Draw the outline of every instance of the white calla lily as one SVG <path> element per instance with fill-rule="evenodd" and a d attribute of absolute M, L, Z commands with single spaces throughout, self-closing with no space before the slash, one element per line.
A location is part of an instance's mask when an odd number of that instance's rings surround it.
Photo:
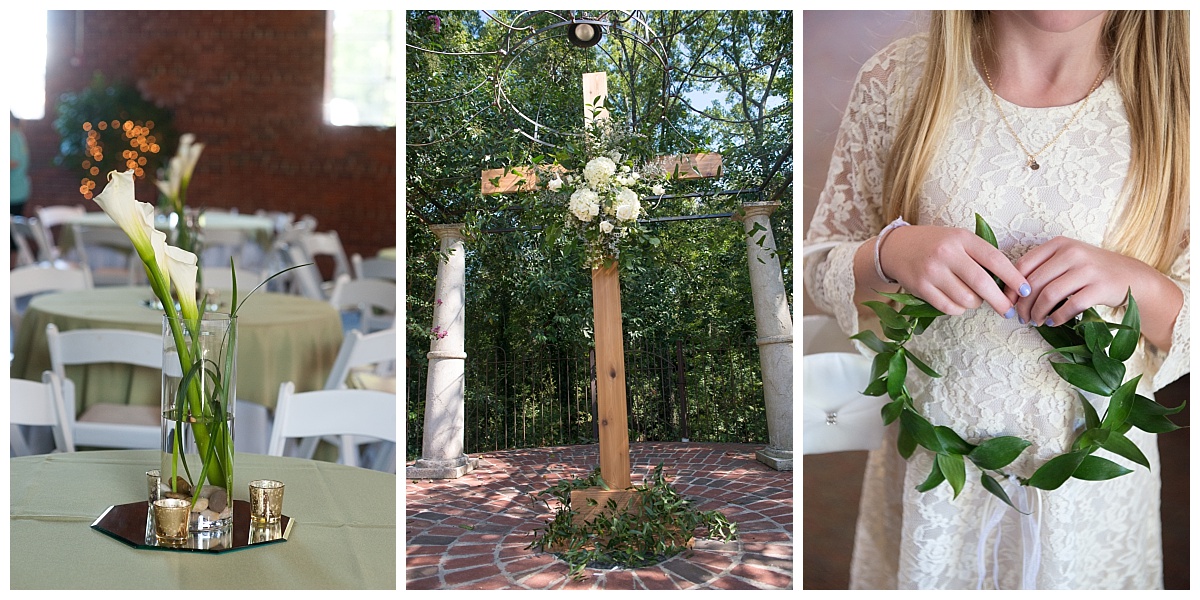
<path fill-rule="evenodd" d="M 119 172 L 112 171 L 108 175 L 108 182 L 103 190 L 94 199 L 101 208 L 128 236 L 143 261 L 153 257 L 150 232 L 154 231 L 152 218 L 153 208 L 148 204 L 139 202 L 135 199 L 134 176 L 133 171 Z M 143 208 L 139 204 L 150 208 L 151 220 L 147 222 Z"/>
<path fill-rule="evenodd" d="M 174 284 L 183 317 L 190 320 L 199 318 L 199 313 L 196 302 L 196 289 L 197 255 L 172 246 L 165 246 L 167 269 Z"/>
<path fill-rule="evenodd" d="M 179 174 L 181 181 L 186 182 L 190 180 L 205 144 L 195 143 L 195 134 L 188 133 L 181 136 L 180 143 L 177 153 L 177 158 L 181 159 L 181 166 Z"/>

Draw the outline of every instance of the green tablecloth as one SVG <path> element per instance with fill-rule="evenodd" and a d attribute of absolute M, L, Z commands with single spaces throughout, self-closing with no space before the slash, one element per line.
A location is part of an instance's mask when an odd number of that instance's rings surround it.
<path fill-rule="evenodd" d="M 10 580 L 12 589 L 197 589 L 348 588 L 396 589 L 397 501 L 396 475 L 322 462 L 238 453 L 235 464 L 235 499 L 248 500 L 248 481 L 261 478 L 278 479 L 286 484 L 283 513 L 297 521 L 287 542 L 219 554 L 206 554 L 135 549 L 89 527 L 108 506 L 145 500 L 145 470 L 157 467 L 159 452 L 152 449 L 43 455 L 10 459 Z"/>
<path fill-rule="evenodd" d="M 239 310 L 239 335 L 236 391 L 238 400 L 254 402 L 274 409 L 280 384 L 292 380 L 298 392 L 322 389 L 335 360 L 343 338 L 340 316 L 331 305 L 298 296 L 272 293 L 259 290 Z M 14 359 L 11 366 L 11 377 L 40 381 L 42 372 L 51 367 L 45 331 L 47 323 L 55 323 L 60 331 L 93 328 L 129 329 L 162 334 L 162 312 L 146 308 L 142 302 L 154 296 L 148 287 L 106 287 L 36 296 L 30 303 L 22 319 L 14 346 Z M 77 387 L 77 413 L 101 399 L 128 398 L 130 404 L 160 404 L 161 371 L 114 365 L 99 365 L 87 367 L 68 367 L 67 374 Z M 221 297 L 227 304 L 230 295 L 223 291 Z M 223 306 L 219 312 L 227 312 L 229 307 Z"/>

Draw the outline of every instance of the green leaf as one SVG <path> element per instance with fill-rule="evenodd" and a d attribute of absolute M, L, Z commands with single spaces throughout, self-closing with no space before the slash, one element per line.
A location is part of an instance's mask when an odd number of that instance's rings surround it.
<path fill-rule="evenodd" d="M 1068 325 L 1061 325 L 1054 327 L 1048 327 L 1043 325 L 1035 328 L 1041 337 L 1053 348 L 1062 348 L 1074 346 L 1085 345 L 1085 341 L 1082 335 L 1078 334 L 1073 328 Z"/>
<path fill-rule="evenodd" d="M 975 212 L 975 232 L 977 236 L 981 238 L 995 248 L 998 248 L 998 243 L 993 231 L 983 218 L 982 216 Z"/>
<path fill-rule="evenodd" d="M 1136 388 L 1141 378 L 1140 374 L 1119 387 L 1113 394 L 1110 400 L 1109 405 L 1102 422 L 1101 427 L 1107 430 L 1111 430 L 1125 423 L 1132 409 Z"/>
<path fill-rule="evenodd" d="M 873 331 L 869 330 L 864 330 L 850 337 L 850 339 L 856 340 L 861 342 L 869 348 L 877 353 L 886 352 L 890 350 L 895 350 L 894 345 L 886 343 L 879 339 Z"/>
<path fill-rule="evenodd" d="M 935 426 L 934 430 L 943 448 L 950 454 L 964 455 L 968 454 L 974 450 L 975 446 L 965 441 L 951 428 L 944 426 Z"/>
<path fill-rule="evenodd" d="M 882 296 L 897 302 L 902 305 L 927 305 L 927 302 L 916 296 L 904 293 L 875 292 Z"/>
<path fill-rule="evenodd" d="M 1076 330 L 1082 330 L 1084 337 L 1086 346 L 1092 353 L 1098 353 L 1102 350 L 1107 348 L 1113 338 L 1108 328 L 1106 323 L 1086 322 L 1080 324 Z"/>
<path fill-rule="evenodd" d="M 1113 387 L 1107 385 L 1104 379 L 1100 377 L 1092 366 L 1067 363 L 1051 363 L 1052 368 L 1064 379 L 1072 385 L 1078 388 L 1105 396 L 1112 395 Z"/>
<path fill-rule="evenodd" d="M 887 338 L 896 342 L 906 342 L 910 337 L 909 331 L 906 329 L 897 329 L 884 325 L 882 328 L 884 333 Z"/>
<path fill-rule="evenodd" d="M 962 455 L 954 454 L 947 454 L 939 453 L 936 458 L 936 462 L 946 479 L 950 484 L 954 491 L 953 497 L 957 498 L 965 484 L 966 477 L 965 466 L 965 462 Z"/>
<path fill-rule="evenodd" d="M 1098 414 L 1094 407 L 1088 399 L 1081 394 L 1078 394 L 1085 414 L 1085 428 L 1092 429 L 1100 427 L 1100 419 Z"/>
<path fill-rule="evenodd" d="M 888 392 L 888 382 L 886 378 L 882 378 L 873 381 L 863 390 L 862 394 L 868 396 L 875 397 L 883 395 Z"/>
<path fill-rule="evenodd" d="M 932 324 L 936 317 L 918 317 L 916 320 L 916 324 L 914 328 L 914 335 L 920 335 Z"/>
<path fill-rule="evenodd" d="M 1076 469 L 1072 476 L 1078 479 L 1090 481 L 1099 481 L 1106 480 L 1121 476 L 1133 471 L 1112 461 L 1098 456 L 1088 455 L 1083 460 Z"/>
<path fill-rule="evenodd" d="M 927 304 L 921 304 L 919 305 L 912 305 L 904 306 L 899 312 L 900 315 L 908 317 L 938 317 L 946 314 L 931 305 Z"/>
<path fill-rule="evenodd" d="M 1101 429 L 1085 429 L 1074 441 L 1071 448 L 1072 451 L 1082 450 L 1090 452 L 1095 450 L 1110 434 L 1109 430 Z"/>
<path fill-rule="evenodd" d="M 1088 455 L 1086 451 L 1075 451 L 1054 457 L 1037 470 L 1029 480 L 1028 485 L 1045 490 L 1054 490 L 1061 486 L 1066 480 L 1070 478 L 1080 464 Z"/>
<path fill-rule="evenodd" d="M 1157 434 L 1170 432 L 1181 428 L 1165 417 L 1166 414 L 1174 414 L 1183 408 L 1185 403 L 1174 409 L 1169 409 L 1144 396 L 1136 395 L 1126 423 L 1144 431 Z"/>
<path fill-rule="evenodd" d="M 1124 362 L 1132 355 L 1136 348 L 1140 335 L 1140 317 L 1138 308 L 1130 289 L 1127 293 L 1127 306 L 1125 314 L 1122 320 L 1122 324 L 1130 329 L 1121 329 L 1115 334 L 1110 349 L 1110 356 L 1115 360 Z"/>
<path fill-rule="evenodd" d="M 1130 440 L 1125 436 L 1117 432 L 1113 431 L 1109 433 L 1107 440 L 1101 443 L 1102 448 L 1127 459 L 1146 468 L 1150 468 L 1148 460 L 1139 448 Z"/>
<path fill-rule="evenodd" d="M 884 326 L 904 330 L 908 330 L 908 322 L 893 308 L 888 304 L 878 301 L 871 300 L 861 303 L 869 308 L 877 315 Z"/>
<path fill-rule="evenodd" d="M 899 399 L 886 403 L 881 409 L 881 415 L 885 426 L 890 424 L 896 420 L 904 409 L 905 405 L 903 400 Z"/>
<path fill-rule="evenodd" d="M 907 375 L 907 362 L 904 355 L 905 353 L 902 347 L 893 356 L 889 362 L 887 390 L 890 397 L 894 399 L 902 396 L 904 392 L 905 379 Z"/>
<path fill-rule="evenodd" d="M 1092 356 L 1092 352 L 1084 345 L 1077 345 L 1049 350 L 1042 354 L 1044 356 L 1058 354 L 1070 359 L 1073 363 L 1080 364 L 1085 364 Z"/>
<path fill-rule="evenodd" d="M 875 355 L 872 361 L 872 366 L 870 380 L 874 381 L 887 374 L 889 362 L 895 354 L 894 352 L 884 352 Z"/>
<path fill-rule="evenodd" d="M 981 470 L 997 470 L 1010 464 L 1032 443 L 1023 439 L 1013 436 L 1003 436 L 985 440 L 973 449 L 968 456 Z"/>
<path fill-rule="evenodd" d="M 909 350 L 906 347 L 905 354 L 910 362 L 911 361 L 917 368 L 930 377 L 935 378 L 939 378 L 942 376 L 932 369 Z"/>
<path fill-rule="evenodd" d="M 902 426 L 898 432 L 897 443 L 898 452 L 905 460 L 909 459 L 915 450 L 917 443 L 914 437 L 910 434 L 908 430 Z M 906 413 L 909 411 L 905 411 L 902 415 Z"/>
<path fill-rule="evenodd" d="M 1092 358 L 1092 365 L 1097 373 L 1103 381 L 1105 386 L 1114 391 L 1122 384 L 1126 370 L 1124 364 L 1113 359 L 1103 352 L 1096 352 Z M 1109 395 L 1114 392 L 1110 392 L 1104 395 Z"/>
<path fill-rule="evenodd" d="M 932 424 L 913 410 L 905 409 L 900 415 L 901 432 L 907 431 L 919 445 L 935 453 L 940 453 L 944 451 Z"/>
<path fill-rule="evenodd" d="M 986 473 L 981 473 L 980 480 L 986 490 L 1003 501 L 1016 511 L 1016 507 L 1012 502 L 1000 483 Z"/>
<path fill-rule="evenodd" d="M 935 488 L 942 483 L 945 479 L 938 462 L 935 460 L 932 465 L 932 468 L 925 481 L 918 485 L 916 489 L 922 493 L 927 492 Z"/>

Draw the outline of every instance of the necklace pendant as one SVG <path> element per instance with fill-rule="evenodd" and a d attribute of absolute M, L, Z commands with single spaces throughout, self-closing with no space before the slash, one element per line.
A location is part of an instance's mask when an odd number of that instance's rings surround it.
<path fill-rule="evenodd" d="M 1034 159 L 1030 159 L 1027 164 L 1028 167 L 1032 170 L 1037 170 L 1041 167 L 1040 166 Z"/>

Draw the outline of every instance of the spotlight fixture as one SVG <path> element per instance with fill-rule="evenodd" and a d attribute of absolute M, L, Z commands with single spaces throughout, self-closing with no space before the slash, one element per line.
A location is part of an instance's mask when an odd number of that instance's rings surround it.
<path fill-rule="evenodd" d="M 567 36 L 570 43 L 575 46 L 581 48 L 588 48 L 594 46 L 599 43 L 603 35 L 603 29 L 599 24 L 589 23 L 574 23 L 568 27 Z"/>

